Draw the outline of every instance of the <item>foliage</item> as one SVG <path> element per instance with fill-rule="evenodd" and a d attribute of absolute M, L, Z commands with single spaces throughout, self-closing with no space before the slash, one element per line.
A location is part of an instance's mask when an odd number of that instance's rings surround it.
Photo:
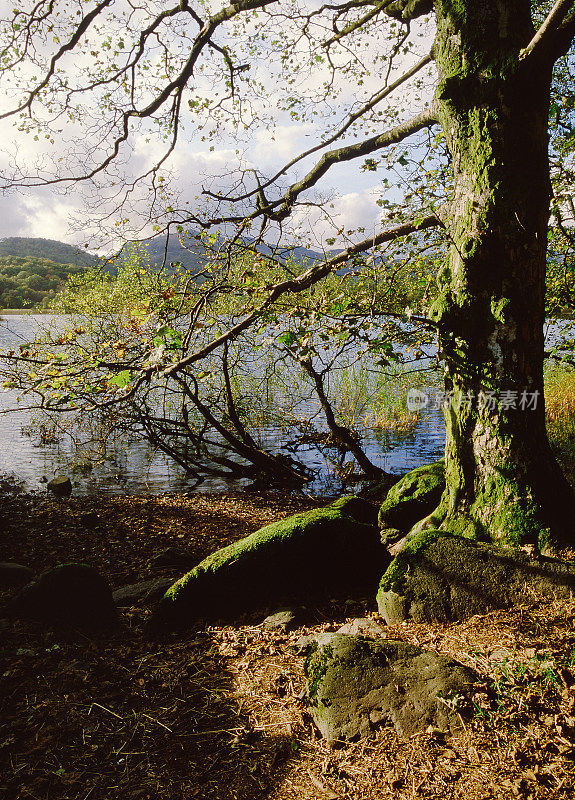
<path fill-rule="evenodd" d="M 85 268 L 72 263 L 60 264 L 42 257 L 21 257 L 10 255 L 0 257 L 0 308 L 11 308 L 18 309 L 42 305 L 53 299 L 58 291 L 63 287 L 70 276 L 82 274 Z"/>
<path fill-rule="evenodd" d="M 154 2 L 136 10 L 125 0 L 87 1 L 79 11 L 68 0 L 40 1 L 41 12 L 12 9 L 1 22 L 4 55 L 0 70 L 11 103 L 3 118 L 14 121 L 38 156 L 32 170 L 14 153 L 14 166 L 0 184 L 7 189 L 87 183 L 101 207 L 101 234 L 125 239 L 197 229 L 201 259 L 192 275 L 176 268 L 170 283 L 162 275 L 139 278 L 136 266 L 117 282 L 127 301 L 116 312 L 115 287 L 95 281 L 75 310 L 90 316 L 89 330 L 80 321 L 62 336 L 7 355 L 9 382 L 39 396 L 41 405 L 55 412 L 124 405 L 127 424 L 141 426 L 153 441 L 194 470 L 208 458 L 217 469 L 295 475 L 297 466 L 271 457 L 253 431 L 255 417 L 268 408 L 267 384 L 282 386 L 291 416 L 298 415 L 288 388 L 305 380 L 334 444 L 353 456 L 367 474 L 377 473 L 329 392 L 359 370 L 383 370 L 436 335 L 454 403 L 447 418 L 447 488 L 441 513 L 446 517 L 470 516 L 487 530 L 567 529 L 563 507 L 551 502 L 547 487 L 561 480 L 545 438 L 542 408 L 525 425 L 513 409 L 458 402 L 470 392 L 541 391 L 542 337 L 532 336 L 527 321 L 542 324 L 550 176 L 555 191 L 548 307 L 566 314 L 572 299 L 564 292 L 571 261 L 564 215 L 571 193 L 572 112 L 570 48 L 575 34 L 575 12 L 570 2 L 512 0 L 483 2 L 392 0 L 320 5 L 292 0 L 245 0 L 217 9 L 186 0 L 170 9 Z M 347 164 L 359 183 L 377 175 L 376 198 L 382 213 L 373 230 L 348 224 L 324 176 Z M 257 136 L 263 151 L 283 129 L 312 137 L 314 142 L 281 165 L 254 166 L 258 149 L 241 149 Z M 320 260 L 298 261 L 294 244 L 311 249 L 316 232 L 328 248 Z M 231 156 L 234 167 L 215 167 L 211 179 L 193 175 L 199 161 L 213 162 L 217 165 Z M 73 133 L 65 158 L 51 158 L 64 126 Z M 193 165 L 181 184 L 169 165 Z M 545 130 L 550 111 L 551 174 Z M 525 461 L 540 444 L 536 468 Z M 185 150 L 192 137 L 202 152 Z M 565 509 L 573 499 L 564 483 Z M 74 308 L 73 290 L 65 299 Z"/>
<path fill-rule="evenodd" d="M 575 370 L 571 367 L 552 366 L 548 368 L 545 381 L 545 395 L 547 430 L 551 444 L 557 455 L 564 471 L 571 483 L 575 485 Z"/>
<path fill-rule="evenodd" d="M 208 347 L 220 330 L 241 320 L 243 294 L 256 292 L 285 267 L 258 254 L 239 250 L 234 261 L 206 248 L 203 273 L 194 276 L 181 268 L 158 271 L 144 248 L 135 246 L 126 252 L 115 277 L 96 269 L 73 276 L 51 305 L 53 310 L 67 313 L 43 339 L 6 354 L 11 367 L 5 373 L 5 387 L 34 392 L 42 409 L 51 412 L 104 408 L 105 426 L 140 431 L 153 443 L 193 473 L 256 475 L 263 469 L 285 479 L 302 481 L 304 474 L 297 460 L 298 442 L 314 440 L 334 449 L 333 456 L 342 466 L 349 451 L 365 472 L 376 471 L 362 452 L 360 437 L 350 428 L 405 426 L 416 421 L 405 413 L 405 392 L 414 379 L 397 380 L 397 367 L 387 379 L 382 368 L 395 362 L 417 360 L 426 335 L 415 327 L 407 331 L 384 314 L 385 294 L 375 289 L 386 267 L 366 275 L 336 274 L 298 298 L 286 293 L 281 303 L 262 316 L 260 325 L 215 353 Z M 185 354 L 192 339 L 195 351 L 209 348 L 193 372 L 171 374 L 171 365 Z M 266 432 L 271 428 L 284 430 L 291 441 L 290 462 L 267 443 Z M 152 382 L 138 385 L 137 371 L 144 366 L 155 372 Z M 207 285 L 213 287 L 211 303 L 204 303 Z M 130 400 L 119 410 L 117 400 L 128 395 Z M 411 352 L 397 351 L 398 342 L 404 342 Z M 394 263 L 394 288 L 401 272 Z M 289 269 L 303 269 L 294 262 Z M 30 359 L 38 366 L 29 370 Z"/>
<path fill-rule="evenodd" d="M 37 238 L 15 237 L 8 237 L 0 240 L 0 257 L 13 256 L 20 259 L 35 260 L 44 260 L 64 265 L 74 265 L 86 267 L 95 266 L 98 260 L 95 256 L 78 247 L 56 240 Z"/>

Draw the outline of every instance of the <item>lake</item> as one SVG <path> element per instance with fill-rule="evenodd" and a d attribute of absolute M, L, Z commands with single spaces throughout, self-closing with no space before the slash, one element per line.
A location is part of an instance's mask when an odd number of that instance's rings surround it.
<path fill-rule="evenodd" d="M 26 399 L 19 404 L 15 390 L 0 392 L 0 475 L 9 475 L 21 482 L 27 491 L 45 491 L 45 482 L 57 474 L 71 475 L 75 494 L 162 493 L 181 490 L 212 491 L 236 491 L 246 486 L 247 480 L 225 480 L 209 476 L 198 486 L 196 480 L 137 435 L 127 440 L 125 433 L 106 441 L 105 451 L 95 460 L 88 461 L 72 435 L 64 427 L 52 437 L 52 431 L 39 432 L 33 425 L 34 413 L 23 409 Z M 366 430 L 362 432 L 364 449 L 371 460 L 388 472 L 399 474 L 438 459 L 443 455 L 445 432 L 442 411 L 432 407 L 421 410 L 417 425 L 409 432 Z M 0 350 L 8 349 L 31 339 L 39 327 L 55 323 L 52 315 L 11 314 L 0 317 Z M 298 457 L 317 472 L 317 477 L 305 490 L 318 495 L 335 495 L 341 487 L 335 468 L 312 443 L 298 449 Z M 267 430 L 266 443 L 276 451 L 280 451 L 290 433 L 284 430 Z"/>

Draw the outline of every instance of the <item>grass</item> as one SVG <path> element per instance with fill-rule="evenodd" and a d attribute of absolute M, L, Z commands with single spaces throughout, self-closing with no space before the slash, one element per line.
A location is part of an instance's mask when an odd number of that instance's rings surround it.
<path fill-rule="evenodd" d="M 550 442 L 567 478 L 571 485 L 575 486 L 575 370 L 562 367 L 552 367 L 547 370 L 545 377 L 545 396 L 547 429 Z"/>
<path fill-rule="evenodd" d="M 408 390 L 415 388 L 425 388 L 434 382 L 434 374 L 427 372 L 415 372 L 400 368 L 392 374 L 371 370 L 359 365 L 340 370 L 332 376 L 329 387 L 331 400 L 341 423 L 350 427 L 365 427 L 378 430 L 410 431 L 418 421 L 418 415 L 407 411 L 406 400 Z"/>

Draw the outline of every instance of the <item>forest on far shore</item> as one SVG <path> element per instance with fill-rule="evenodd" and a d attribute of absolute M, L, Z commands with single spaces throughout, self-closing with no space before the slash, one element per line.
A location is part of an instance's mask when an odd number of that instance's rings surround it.
<path fill-rule="evenodd" d="M 39 238 L 11 237 L 0 240 L 0 308 L 25 309 L 45 306 L 64 285 L 70 276 L 83 272 L 87 268 L 95 265 L 98 261 L 96 257 L 76 247 L 59 241 Z"/>

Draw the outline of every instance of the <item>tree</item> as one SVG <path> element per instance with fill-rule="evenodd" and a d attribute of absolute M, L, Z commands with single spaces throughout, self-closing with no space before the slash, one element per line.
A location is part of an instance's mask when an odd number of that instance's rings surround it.
<path fill-rule="evenodd" d="M 132 362 L 126 401 L 159 375 L 194 381 L 193 367 L 263 320 L 282 297 L 301 295 L 330 274 L 376 247 L 425 230 L 441 229 L 448 246 L 426 323 L 437 332 L 448 391 L 446 460 L 447 488 L 439 507 L 425 523 L 470 536 L 487 536 L 510 543 L 538 542 L 540 547 L 572 543 L 573 495 L 552 455 L 545 431 L 542 376 L 547 236 L 552 193 L 548 150 L 550 99 L 555 64 L 566 94 L 550 109 L 568 123 L 571 99 L 569 52 L 575 31 L 575 2 L 531 3 L 526 0 L 355 0 L 303 7 L 273 0 L 242 0 L 213 12 L 201 4 L 153 5 L 148 12 L 114 0 L 77 6 L 39 1 L 31 12 L 15 10 L 4 24 L 5 51 L 3 69 L 15 107 L 4 116 L 19 119 L 20 129 L 50 138 L 64 113 L 76 121 L 84 117 L 97 137 L 78 150 L 66 169 L 27 175 L 18 164 L 6 178 L 5 187 L 48 185 L 106 181 L 119 210 L 146 178 L 153 192 L 150 214 L 160 230 L 192 223 L 203 227 L 236 225 L 231 244 L 245 249 L 247 235 L 260 241 L 269 230 L 280 230 L 302 206 L 317 207 L 320 201 L 312 191 L 334 166 L 359 159 L 367 172 L 378 167 L 380 153 L 390 150 L 401 167 L 426 161 L 421 151 L 395 152 L 393 148 L 424 133 L 433 151 L 424 168 L 428 182 L 412 177 L 407 195 L 391 209 L 389 226 L 320 263 L 298 271 L 280 258 L 271 258 L 246 286 L 227 263 L 204 289 L 198 308 L 215 292 L 234 298 L 234 324 L 207 340 L 187 336 L 185 349 L 175 348 L 161 360 Z M 371 78 L 362 59 L 370 55 L 379 85 L 352 107 L 340 123 L 311 148 L 270 177 L 247 167 L 221 188 L 204 189 L 205 213 L 168 198 L 167 181 L 161 170 L 178 143 L 186 100 L 207 140 L 216 134 L 215 122 L 253 125 L 249 104 L 265 93 L 254 59 L 264 54 L 275 85 L 282 68 L 287 88 L 278 105 L 295 120 L 304 119 L 305 84 L 299 74 L 321 63 L 320 85 L 310 87 L 307 99 L 327 104 L 337 94 L 339 77 L 351 79 L 358 95 Z M 156 124 L 165 138 L 165 152 L 143 175 L 119 182 L 117 173 L 138 124 L 148 133 Z M 418 18 L 431 13 L 436 28 L 432 50 L 400 75 L 395 70 L 406 49 L 414 47 Z M 383 105 L 435 67 L 435 92 L 415 115 L 407 116 L 405 104 Z M 569 170 L 566 164 L 552 205 L 559 219 L 570 195 Z M 78 98 L 91 93 L 99 103 L 99 118 L 81 110 Z M 70 67 L 75 52 L 90 65 L 80 79 Z M 292 177 L 294 169 L 318 155 L 303 176 Z M 554 133 L 554 143 L 568 139 L 560 125 Z M 104 407 L 118 400 L 92 397 Z"/>

